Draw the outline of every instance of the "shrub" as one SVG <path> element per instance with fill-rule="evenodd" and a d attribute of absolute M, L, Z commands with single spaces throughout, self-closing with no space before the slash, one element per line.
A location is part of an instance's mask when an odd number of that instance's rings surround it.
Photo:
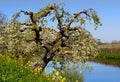
<path fill-rule="evenodd" d="M 0 56 L 0 82 L 52 82 L 47 80 L 49 79 L 43 75 L 37 74 L 34 73 L 30 68 L 22 66 L 22 64 L 20 64 L 20 63 L 16 61 L 11 59 L 9 56 L 1 55 Z"/>

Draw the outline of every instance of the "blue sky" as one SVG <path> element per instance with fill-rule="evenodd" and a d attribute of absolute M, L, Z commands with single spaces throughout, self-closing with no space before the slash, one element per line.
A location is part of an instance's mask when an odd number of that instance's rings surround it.
<path fill-rule="evenodd" d="M 25 10 L 36 11 L 40 9 L 41 8 L 42 8 L 48 4 L 57 3 L 59 4 L 60 2 L 64 3 L 64 7 L 67 11 L 71 12 L 71 13 L 80 11 L 84 9 L 87 9 L 92 8 L 96 10 L 99 16 L 100 17 L 103 24 L 103 26 L 99 27 L 97 31 L 95 31 L 90 25 L 90 27 L 88 26 L 87 28 L 95 38 L 101 39 L 102 42 L 104 42 L 119 41 L 120 39 L 120 0 L 0 0 L 0 12 L 1 12 L 7 15 L 9 19 L 15 12 L 17 12 L 21 10 Z"/>

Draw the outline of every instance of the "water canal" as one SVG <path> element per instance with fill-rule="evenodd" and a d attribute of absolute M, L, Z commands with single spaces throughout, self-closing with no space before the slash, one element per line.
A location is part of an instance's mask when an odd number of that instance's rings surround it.
<path fill-rule="evenodd" d="M 83 75 L 84 77 L 84 82 L 120 82 L 120 67 L 116 67 L 116 66 L 109 65 L 98 63 L 92 62 L 88 62 L 88 64 L 94 69 L 92 70 L 88 69 L 84 69 Z M 51 69 L 51 67 L 48 67 L 46 70 L 46 71 L 48 74 Z"/>

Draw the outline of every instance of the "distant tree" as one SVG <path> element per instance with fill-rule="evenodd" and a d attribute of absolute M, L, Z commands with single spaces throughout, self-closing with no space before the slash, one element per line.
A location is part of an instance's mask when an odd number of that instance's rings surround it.
<path fill-rule="evenodd" d="M 3 31 L 7 23 L 7 16 L 4 14 L 0 12 L 0 33 Z"/>
<path fill-rule="evenodd" d="M 102 43 L 100 39 L 97 39 L 97 43 L 99 44 L 103 44 Z"/>
<path fill-rule="evenodd" d="M 115 40 L 110 43 L 112 44 L 119 44 L 120 42 L 120 41 L 117 41 Z"/>
<path fill-rule="evenodd" d="M 68 68 L 68 64 L 73 63 L 84 63 L 87 58 L 92 55 L 93 56 L 97 54 L 97 45 L 95 40 L 89 32 L 84 28 L 83 27 L 86 23 L 86 21 L 93 22 L 95 26 L 95 30 L 101 23 L 100 24 L 100 20 L 96 13 L 93 9 L 84 10 L 80 12 L 76 13 L 75 13 L 72 15 L 68 12 L 65 11 L 64 8 L 55 4 L 54 4 L 46 6 L 42 10 L 41 8 L 38 12 L 26 11 L 21 10 L 21 11 L 13 15 L 12 19 L 6 27 L 3 33 L 4 36 L 0 38 L 1 40 L 1 42 L 0 43 L 5 45 L 5 51 L 6 51 L 12 54 L 15 54 L 17 58 L 21 56 L 28 59 L 26 61 L 34 59 L 34 57 L 39 58 L 37 61 L 38 62 L 33 64 L 35 68 L 42 67 L 42 70 L 45 70 L 44 69 L 50 61 L 51 61 L 54 67 L 57 67 L 57 65 L 55 64 L 59 63 L 60 64 L 60 68 L 63 69 Z M 18 18 L 21 16 L 21 12 L 22 13 L 27 16 L 28 16 L 28 19 L 26 19 L 22 22 L 19 22 Z M 52 28 L 50 27 L 48 22 L 50 22 L 51 20 L 54 24 L 58 23 Z M 50 20 L 48 19 L 51 18 Z"/>
<path fill-rule="evenodd" d="M 0 25 L 6 25 L 7 23 L 7 16 L 4 14 L 0 12 Z"/>

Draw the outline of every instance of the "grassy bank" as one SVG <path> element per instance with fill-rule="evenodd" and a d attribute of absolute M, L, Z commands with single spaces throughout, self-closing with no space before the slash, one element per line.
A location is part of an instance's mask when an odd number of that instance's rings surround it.
<path fill-rule="evenodd" d="M 118 66 L 120 67 L 120 54 L 113 54 L 104 52 L 100 52 L 98 56 L 96 58 L 92 58 L 89 60 L 101 63 L 113 65 Z"/>
<path fill-rule="evenodd" d="M 95 58 L 90 58 L 90 60 L 101 63 L 113 65 L 118 66 L 120 67 L 120 44 L 106 44 L 104 45 L 99 45 L 100 51 L 99 50 L 99 55 Z"/>

